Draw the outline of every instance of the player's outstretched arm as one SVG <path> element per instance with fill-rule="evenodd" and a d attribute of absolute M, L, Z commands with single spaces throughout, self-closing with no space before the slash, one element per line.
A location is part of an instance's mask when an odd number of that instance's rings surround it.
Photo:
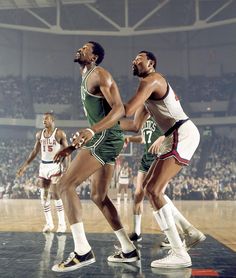
<path fill-rule="evenodd" d="M 17 170 L 16 175 L 18 177 L 22 176 L 28 167 L 31 162 L 32 162 L 39 152 L 40 151 L 41 143 L 40 145 L 40 140 L 41 132 L 37 132 L 36 135 L 36 141 L 32 151 L 31 152 L 25 162 L 21 165 L 19 169 Z"/>

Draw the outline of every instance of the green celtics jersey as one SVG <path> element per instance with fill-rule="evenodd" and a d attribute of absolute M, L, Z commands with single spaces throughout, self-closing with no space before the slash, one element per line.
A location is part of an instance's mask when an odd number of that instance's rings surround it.
<path fill-rule="evenodd" d="M 158 127 L 153 119 L 151 117 L 147 119 L 147 120 L 144 124 L 141 131 L 142 131 L 143 136 L 145 141 L 145 147 L 144 152 L 147 154 L 150 147 L 154 142 L 156 139 L 162 135 L 162 133 Z"/>
<path fill-rule="evenodd" d="M 88 121 L 91 126 L 96 123 L 100 121 L 110 112 L 111 108 L 106 99 L 102 96 L 93 95 L 87 91 L 87 80 L 89 76 L 96 67 L 94 67 L 88 71 L 84 77 L 82 77 L 81 90 L 81 98 L 85 115 Z M 110 129 L 118 130 L 122 130 L 121 129 L 118 123 L 111 128 Z"/>

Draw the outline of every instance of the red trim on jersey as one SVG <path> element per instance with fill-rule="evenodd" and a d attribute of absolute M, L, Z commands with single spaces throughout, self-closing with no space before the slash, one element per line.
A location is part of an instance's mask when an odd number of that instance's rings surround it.
<path fill-rule="evenodd" d="M 169 152 L 160 156 L 159 158 L 160 160 L 164 160 L 170 157 L 174 157 L 181 163 L 185 165 L 188 165 L 190 161 L 186 159 L 180 157 L 179 153 L 177 152 L 178 138 L 178 130 L 175 130 L 173 133 L 173 139 L 172 150 Z"/>
<path fill-rule="evenodd" d="M 38 178 L 44 180 L 51 181 L 51 178 L 54 177 L 61 176 L 62 174 L 62 172 L 60 172 L 56 174 L 50 176 L 49 179 L 43 178 L 45 177 L 38 176 Z"/>
<path fill-rule="evenodd" d="M 60 176 L 61 176 L 62 173 L 60 172 L 56 174 L 50 176 L 49 178 Z"/>
<path fill-rule="evenodd" d="M 39 176 L 38 177 L 38 178 L 43 180 L 50 181 L 50 179 L 47 179 L 43 177 Z"/>

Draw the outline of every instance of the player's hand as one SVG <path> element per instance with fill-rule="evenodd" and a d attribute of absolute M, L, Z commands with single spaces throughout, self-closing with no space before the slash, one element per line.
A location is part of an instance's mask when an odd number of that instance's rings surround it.
<path fill-rule="evenodd" d="M 58 152 L 54 157 L 53 161 L 56 163 L 62 163 L 64 161 L 65 157 L 69 156 L 76 148 L 73 146 L 71 145 L 67 147 Z"/>
<path fill-rule="evenodd" d="M 74 134 L 72 138 L 72 146 L 76 147 L 74 148 L 79 148 L 83 146 L 85 144 L 90 140 L 91 140 L 94 135 L 90 130 L 92 129 L 83 129 L 79 131 Z"/>
<path fill-rule="evenodd" d="M 17 178 L 21 177 L 24 173 L 26 171 L 27 167 L 28 166 L 24 165 L 22 166 L 17 170 L 16 175 Z"/>
<path fill-rule="evenodd" d="M 130 141 L 129 142 L 129 138 L 127 135 L 124 140 L 124 143 L 123 148 L 125 149 L 128 145 Z"/>
<path fill-rule="evenodd" d="M 150 147 L 148 150 L 148 152 L 152 153 L 153 154 L 158 154 L 160 147 L 165 139 L 165 136 L 160 136 Z"/>

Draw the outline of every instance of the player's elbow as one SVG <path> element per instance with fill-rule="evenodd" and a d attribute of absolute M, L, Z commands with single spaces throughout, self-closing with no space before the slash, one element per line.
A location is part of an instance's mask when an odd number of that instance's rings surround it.
<path fill-rule="evenodd" d="M 133 128 L 133 132 L 138 133 L 140 132 L 141 126 L 137 124 L 134 124 Z"/>
<path fill-rule="evenodd" d="M 119 105 L 118 110 L 117 108 L 118 112 L 117 115 L 118 113 L 118 117 L 119 119 L 124 117 L 125 115 L 125 110 L 123 105 Z"/>
<path fill-rule="evenodd" d="M 133 115 L 134 113 L 130 107 L 126 105 L 124 105 L 125 115 L 127 117 L 129 117 Z"/>

